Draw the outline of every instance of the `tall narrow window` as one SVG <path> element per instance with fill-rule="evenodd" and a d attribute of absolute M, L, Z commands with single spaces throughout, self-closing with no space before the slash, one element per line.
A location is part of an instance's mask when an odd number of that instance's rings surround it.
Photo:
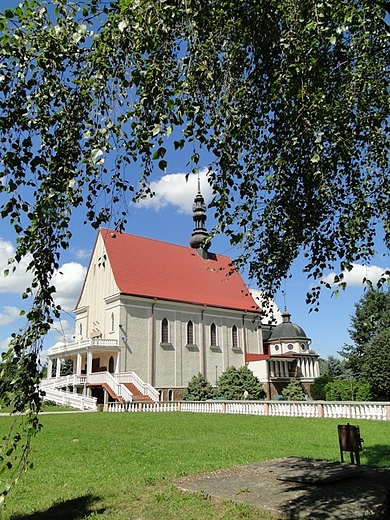
<path fill-rule="evenodd" d="M 193 322 L 190 320 L 187 324 L 187 344 L 189 345 L 193 345 L 194 343 L 194 329 Z"/>
<path fill-rule="evenodd" d="M 233 324 L 232 331 L 232 347 L 234 348 L 238 348 L 238 342 L 237 327 L 234 325 Z"/>
<path fill-rule="evenodd" d="M 215 323 L 212 323 L 210 327 L 211 345 L 212 346 L 216 346 L 217 344 L 216 331 L 216 327 Z"/>
<path fill-rule="evenodd" d="M 79 334 L 81 340 L 82 338 L 82 334 L 83 332 L 82 327 L 82 323 L 80 323 L 79 326 Z"/>
<path fill-rule="evenodd" d="M 168 321 L 165 317 L 162 321 L 162 330 L 161 339 L 162 343 L 168 343 L 169 341 Z"/>
<path fill-rule="evenodd" d="M 113 356 L 110 356 L 109 361 L 109 371 L 111 374 L 114 373 L 114 360 Z"/>
<path fill-rule="evenodd" d="M 115 322 L 114 317 L 114 313 L 111 313 L 111 332 L 114 332 L 114 328 Z"/>

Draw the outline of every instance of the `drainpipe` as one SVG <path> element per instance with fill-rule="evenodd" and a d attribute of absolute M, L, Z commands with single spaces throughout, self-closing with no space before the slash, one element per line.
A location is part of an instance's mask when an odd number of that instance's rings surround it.
<path fill-rule="evenodd" d="M 151 339 L 150 360 L 150 376 L 149 378 L 151 386 L 154 386 L 154 375 L 155 353 L 155 321 L 154 308 L 158 298 L 154 298 L 154 301 L 151 308 L 152 312 L 151 319 L 152 317 L 152 330 Z"/>
<path fill-rule="evenodd" d="M 246 364 L 247 343 L 246 332 L 245 321 L 245 317 L 247 313 L 247 311 L 246 310 L 243 316 L 242 316 L 243 334 L 243 341 L 244 359 L 244 364 Z"/>
<path fill-rule="evenodd" d="M 201 314 L 201 319 L 202 335 L 201 356 L 201 370 L 202 374 L 204 377 L 206 376 L 205 371 L 205 334 L 204 317 L 204 313 L 206 309 L 207 305 L 204 305 Z"/>

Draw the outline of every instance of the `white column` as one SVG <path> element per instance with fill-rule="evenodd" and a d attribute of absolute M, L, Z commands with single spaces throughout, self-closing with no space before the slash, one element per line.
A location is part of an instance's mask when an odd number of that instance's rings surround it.
<path fill-rule="evenodd" d="M 81 375 L 81 370 L 82 356 L 79 352 L 77 355 L 76 362 L 76 373 L 77 375 Z"/>
<path fill-rule="evenodd" d="M 52 368 L 53 364 L 52 363 L 52 359 L 50 358 L 48 358 L 47 375 L 47 379 L 51 378 L 52 376 Z"/>
<path fill-rule="evenodd" d="M 56 363 L 56 378 L 59 378 L 60 377 L 61 363 L 61 359 L 59 358 L 57 358 Z"/>
<path fill-rule="evenodd" d="M 91 351 L 87 351 L 87 375 L 91 373 L 92 371 L 92 358 L 93 356 Z"/>
<path fill-rule="evenodd" d="M 307 371 L 306 358 L 302 357 L 301 368 L 302 372 L 302 376 L 304 379 L 307 375 Z"/>

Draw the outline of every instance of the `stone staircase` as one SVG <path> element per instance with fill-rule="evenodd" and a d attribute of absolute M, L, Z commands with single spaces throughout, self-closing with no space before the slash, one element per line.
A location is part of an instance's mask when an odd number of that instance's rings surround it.
<path fill-rule="evenodd" d="M 154 401 L 150 397 L 142 394 L 133 383 L 122 383 L 122 385 L 128 389 L 133 395 L 132 402 L 148 402 L 152 403 Z M 87 387 L 101 387 L 107 391 L 111 398 L 117 401 L 123 405 L 126 401 L 122 396 L 116 394 L 112 388 L 106 383 L 87 383 Z"/>
<path fill-rule="evenodd" d="M 153 401 L 150 397 L 142 394 L 133 383 L 122 383 L 133 395 L 133 402 L 148 402 L 152 403 Z"/>

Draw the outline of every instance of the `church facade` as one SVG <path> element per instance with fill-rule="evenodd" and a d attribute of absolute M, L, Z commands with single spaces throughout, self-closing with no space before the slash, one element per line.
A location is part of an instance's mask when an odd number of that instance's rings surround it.
<path fill-rule="evenodd" d="M 99 230 L 80 296 L 74 312 L 76 317 L 74 343 L 52 347 L 48 355 L 48 384 L 68 391 L 97 396 L 101 403 L 113 399 L 124 400 L 177 400 L 192 377 L 200 372 L 214 385 L 226 367 L 248 364 L 263 383 L 269 383 L 270 377 L 281 376 L 274 370 L 276 360 L 271 359 L 274 354 L 280 357 L 282 353 L 275 350 L 272 328 L 261 326 L 261 310 L 229 257 L 209 252 L 204 245 L 207 232 L 205 227 L 206 207 L 199 189 L 194 201 L 193 211 L 194 227 L 190 242 L 190 248 L 106 229 Z M 64 359 L 72 361 L 73 373 L 65 377 L 61 375 L 61 364 Z M 287 368 L 282 374 L 286 382 L 294 370 Z M 270 398 L 277 387 L 264 384 Z M 299 377 L 298 364 L 295 362 L 295 374 Z M 295 353 L 285 352 L 291 356 Z"/>

